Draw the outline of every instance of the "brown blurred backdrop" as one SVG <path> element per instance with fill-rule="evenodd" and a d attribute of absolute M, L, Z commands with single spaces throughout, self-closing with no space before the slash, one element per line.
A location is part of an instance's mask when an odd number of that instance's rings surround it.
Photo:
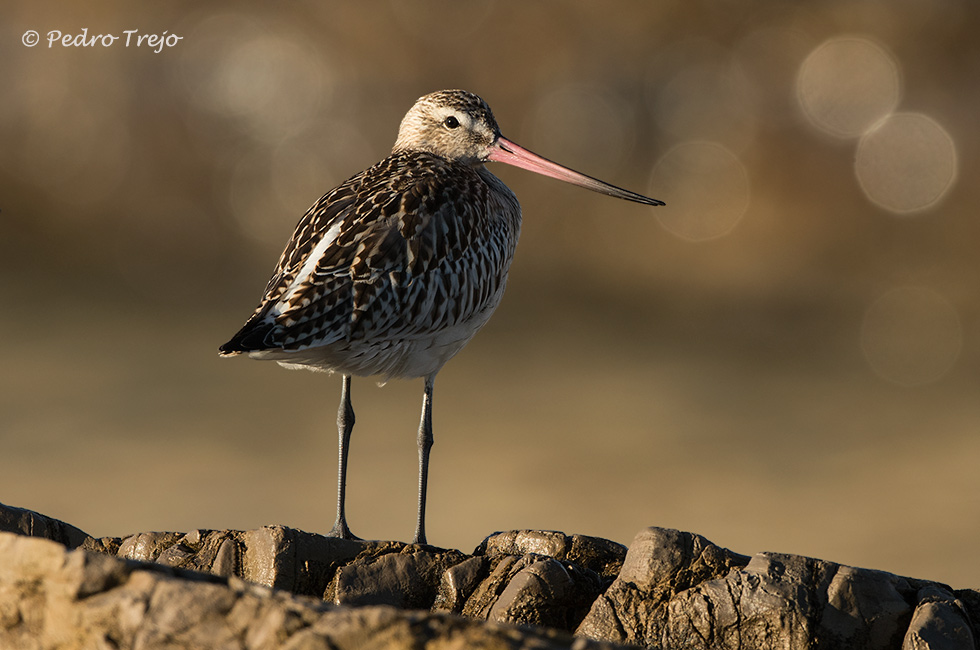
<path fill-rule="evenodd" d="M 284 370 L 273 364 L 217 357 L 216 350 L 249 315 L 296 220 L 322 193 L 388 153 L 403 113 L 425 92 L 461 86 L 485 97 L 507 137 L 566 165 L 667 201 L 655 210 L 602 197 L 514 169 L 493 167 L 521 198 L 526 223 L 506 298 L 494 319 L 437 380 L 428 536 L 436 544 L 470 549 L 491 531 L 527 527 L 598 535 L 626 543 L 647 524 L 692 530 L 739 552 L 784 551 L 975 587 L 980 586 L 980 309 L 978 118 L 980 114 L 980 13 L 970 1 L 762 2 L 542 3 L 454 2 L 139 3 L 15 2 L 5 3 L 0 34 L 0 338 L 0 501 L 63 518 L 95 535 L 119 535 L 147 529 L 252 528 L 275 522 L 325 533 L 334 518 L 338 378 Z M 358 382 L 352 388 L 358 421 L 352 445 L 348 510 L 353 531 L 367 537 L 409 539 L 414 522 L 415 439 L 422 382 Z M 48 31 L 76 34 L 122 36 L 109 47 L 47 46 Z M 173 47 L 125 46 L 125 30 L 181 36 Z M 40 44 L 24 46 L 25 31 L 39 31 Z"/>

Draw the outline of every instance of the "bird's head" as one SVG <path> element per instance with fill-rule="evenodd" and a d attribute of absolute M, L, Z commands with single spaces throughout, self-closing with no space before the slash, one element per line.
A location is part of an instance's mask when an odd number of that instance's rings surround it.
<path fill-rule="evenodd" d="M 475 94 L 460 90 L 444 90 L 420 97 L 402 120 L 393 152 L 412 151 L 425 151 L 463 164 L 478 165 L 490 161 L 505 163 L 614 197 L 649 205 L 663 205 L 663 202 L 609 184 L 553 162 L 530 151 L 503 137 L 492 113 L 486 102 Z"/>
<path fill-rule="evenodd" d="M 493 144 L 500 136 L 500 130 L 490 109 L 484 100 L 472 93 L 460 90 L 446 90 L 429 94 L 419 98 L 403 119 L 393 151 L 424 151 L 466 164 L 478 164 L 488 161 Z"/>

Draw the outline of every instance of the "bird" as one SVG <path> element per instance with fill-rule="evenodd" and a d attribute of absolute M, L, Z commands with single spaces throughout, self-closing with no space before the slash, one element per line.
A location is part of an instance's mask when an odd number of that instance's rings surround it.
<path fill-rule="evenodd" d="M 488 162 L 505 163 L 610 196 L 652 206 L 665 205 L 660 201 L 620 188 L 547 160 L 503 137 L 491 109 L 481 97 L 463 90 L 444 90 L 421 96 L 402 119 L 391 154 L 323 195 L 300 219 L 254 312 L 230 340 L 219 347 L 219 354 L 277 361 L 281 366 L 342 374 L 341 400 L 338 410 L 338 491 L 336 520 L 328 536 L 356 540 L 347 523 L 345 505 L 348 452 L 355 419 L 350 390 L 352 376 L 391 379 L 423 379 L 423 401 L 417 440 L 419 458 L 417 519 L 413 544 L 427 544 L 425 517 L 430 450 L 433 444 L 432 421 L 433 384 L 437 373 L 484 326 L 501 301 L 521 229 L 521 209 L 515 194 L 485 167 Z"/>

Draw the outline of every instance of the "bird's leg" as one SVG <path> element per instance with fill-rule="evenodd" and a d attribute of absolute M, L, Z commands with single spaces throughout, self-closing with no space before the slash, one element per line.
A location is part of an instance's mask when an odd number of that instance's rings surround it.
<path fill-rule="evenodd" d="M 419 544 L 426 544 L 425 525 L 425 514 L 429 455 L 433 442 L 431 415 L 433 385 L 434 381 L 434 375 L 425 378 L 423 405 L 421 419 L 418 433 L 419 471 L 418 514 L 414 543 Z"/>
<path fill-rule="evenodd" d="M 337 421 L 339 436 L 339 459 L 337 515 L 336 522 L 328 535 L 345 539 L 359 539 L 351 533 L 346 521 L 345 508 L 345 502 L 347 463 L 350 439 L 355 420 L 354 413 L 350 399 L 350 386 L 351 376 L 344 374 L 343 379 L 341 401 L 338 411 Z"/>

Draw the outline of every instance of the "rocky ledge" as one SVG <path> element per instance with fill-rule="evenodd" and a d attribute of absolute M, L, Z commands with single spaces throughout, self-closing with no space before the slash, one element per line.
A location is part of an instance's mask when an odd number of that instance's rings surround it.
<path fill-rule="evenodd" d="M 141 533 L 122 538 L 93 538 L 73 526 L 30 511 L 0 506 L 0 649 L 288 649 L 297 650 L 363 648 L 612 648 L 627 644 L 656 648 L 852 648 L 873 649 L 976 648 L 980 618 L 980 592 L 794 555 L 760 553 L 750 557 L 728 551 L 695 534 L 660 528 L 640 530 L 629 549 L 605 539 L 543 531 L 515 531 L 492 534 L 472 553 L 395 542 L 338 540 L 275 525 L 251 531 L 197 530 L 186 533 Z"/>

